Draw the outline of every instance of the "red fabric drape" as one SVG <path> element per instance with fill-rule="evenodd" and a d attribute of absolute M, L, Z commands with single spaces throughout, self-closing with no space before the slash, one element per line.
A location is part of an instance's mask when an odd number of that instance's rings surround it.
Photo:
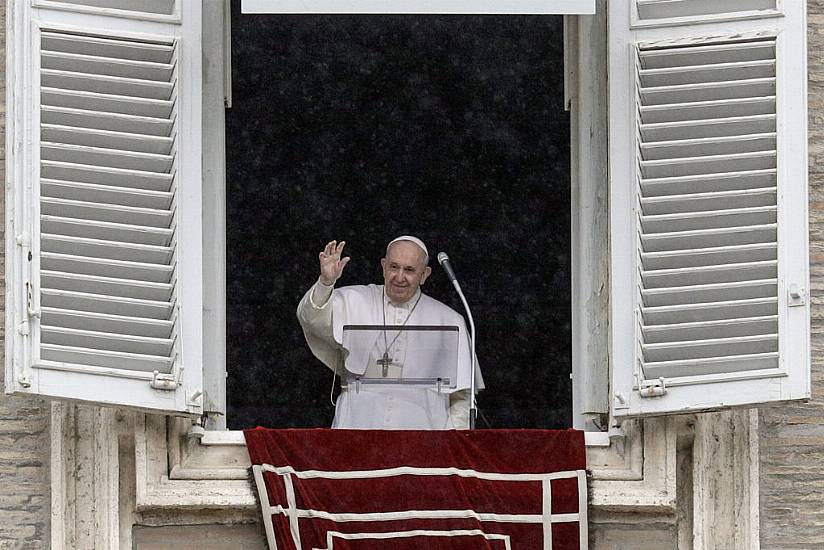
<path fill-rule="evenodd" d="M 587 515 L 579 506 L 585 462 L 584 432 L 573 430 L 392 431 L 305 429 L 274 430 L 259 428 L 244 431 L 252 465 L 269 465 L 278 471 L 265 471 L 263 475 L 268 495 L 268 506 L 277 507 L 268 515 L 264 509 L 264 521 L 271 521 L 278 549 L 325 548 L 362 550 L 382 548 L 471 549 L 544 549 L 544 537 L 551 536 L 553 550 L 580 549 L 579 520 Z"/>

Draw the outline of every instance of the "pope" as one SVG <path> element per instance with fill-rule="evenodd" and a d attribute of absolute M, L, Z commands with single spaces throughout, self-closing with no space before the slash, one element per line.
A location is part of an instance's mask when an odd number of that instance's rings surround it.
<path fill-rule="evenodd" d="M 431 274 L 428 251 L 424 243 L 417 237 L 406 235 L 391 240 L 381 261 L 384 285 L 359 285 L 334 288 L 351 257 L 343 257 L 344 242 L 330 241 L 319 254 L 320 277 L 299 302 L 297 316 L 312 354 L 341 378 L 341 393 L 337 400 L 333 428 L 368 429 L 467 429 L 469 425 L 471 350 L 463 317 L 448 306 L 422 293 L 420 288 Z M 397 384 L 355 384 L 357 373 L 348 372 L 345 365 L 346 351 L 343 344 L 343 325 L 458 326 L 457 374 L 455 387 L 440 390 Z M 384 346 L 382 360 L 375 361 L 369 372 L 399 379 L 408 356 L 406 331 L 397 331 L 380 342 Z M 483 389 L 483 380 L 476 362 L 476 389 Z"/>

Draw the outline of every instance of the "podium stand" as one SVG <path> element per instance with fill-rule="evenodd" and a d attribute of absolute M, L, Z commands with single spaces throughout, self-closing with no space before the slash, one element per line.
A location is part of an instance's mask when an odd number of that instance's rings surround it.
<path fill-rule="evenodd" d="M 356 391 L 361 384 L 378 384 L 432 389 L 440 393 L 455 389 L 457 382 L 459 330 L 457 326 L 445 325 L 344 325 L 342 343 L 345 353 L 345 383 L 355 386 Z"/>

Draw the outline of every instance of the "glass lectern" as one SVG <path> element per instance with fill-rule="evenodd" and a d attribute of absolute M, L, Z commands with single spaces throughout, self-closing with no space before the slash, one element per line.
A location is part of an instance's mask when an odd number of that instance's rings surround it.
<path fill-rule="evenodd" d="M 457 326 L 425 325 L 343 325 L 343 343 L 345 354 L 345 384 L 379 384 L 402 385 L 446 391 L 456 388 L 457 383 L 457 373 L 459 330 Z"/>

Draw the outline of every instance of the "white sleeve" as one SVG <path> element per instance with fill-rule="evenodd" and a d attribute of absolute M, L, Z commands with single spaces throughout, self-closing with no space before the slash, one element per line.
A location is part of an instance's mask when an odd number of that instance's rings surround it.
<path fill-rule="evenodd" d="M 334 287 L 324 285 L 318 280 L 306 293 L 300 302 L 297 309 L 297 316 L 304 330 L 320 335 L 331 334 L 332 314 L 332 308 L 328 307 Z"/>
<path fill-rule="evenodd" d="M 309 301 L 311 305 L 316 309 L 323 309 L 328 303 L 329 299 L 331 296 L 334 288 L 334 284 L 328 286 L 322 283 L 319 279 L 310 290 Z"/>
<path fill-rule="evenodd" d="M 333 330 L 333 312 L 332 301 L 333 287 L 324 285 L 318 281 L 304 295 L 297 307 L 297 317 L 304 333 L 307 343 L 315 356 L 328 367 L 333 370 L 338 371 L 340 357 L 339 346 L 335 340 Z"/>
<path fill-rule="evenodd" d="M 465 389 L 456 391 L 450 394 L 450 411 L 449 413 L 453 429 L 469 429 L 470 393 L 470 389 Z"/>

